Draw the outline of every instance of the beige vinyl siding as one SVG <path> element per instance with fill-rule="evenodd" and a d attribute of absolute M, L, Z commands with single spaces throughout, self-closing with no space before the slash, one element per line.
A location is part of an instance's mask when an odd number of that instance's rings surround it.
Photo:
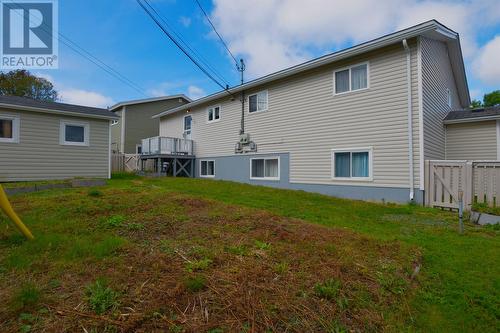
<path fill-rule="evenodd" d="M 325 66 L 286 78 L 255 90 L 249 91 L 246 95 L 263 90 L 268 90 L 268 111 L 249 114 L 247 100 L 245 106 L 245 130 L 257 144 L 259 153 L 269 153 L 290 152 L 290 182 L 325 184 L 339 184 L 394 187 L 409 187 L 408 154 L 406 56 L 401 43 L 356 58 Z M 201 158 L 233 155 L 240 125 L 241 105 L 237 99 L 233 101 L 228 97 L 190 111 L 193 117 L 192 132 L 196 156 Z M 331 179 L 331 149 L 360 148 L 373 147 L 373 181 L 340 181 Z M 333 94 L 333 70 L 369 61 L 369 89 L 338 95 Z M 413 111 L 414 167 L 415 187 L 419 186 L 419 134 L 417 58 L 416 40 L 412 40 L 412 81 Z M 175 115 L 162 117 L 160 135 L 182 137 L 182 119 L 185 114 L 181 112 Z M 221 104 L 221 121 L 207 124 L 207 107 Z"/>
<path fill-rule="evenodd" d="M 107 178 L 109 163 L 109 120 L 99 120 L 87 118 L 66 116 L 43 113 L 0 109 L 0 113 L 20 115 L 20 138 L 19 143 L 0 143 L 0 181 L 19 181 L 57 179 L 80 177 L 88 177 Z M 84 122 L 88 123 L 90 127 L 89 146 L 72 146 L 60 144 L 60 120 Z"/>
<path fill-rule="evenodd" d="M 422 37 L 421 39 L 422 61 L 422 84 L 423 106 L 424 152 L 424 159 L 445 159 L 445 131 L 443 123 L 443 119 L 450 110 L 461 108 L 459 100 L 454 76 L 448 54 L 448 51 L 445 43 Z M 446 89 L 450 90 L 452 98 L 452 104 L 451 109 L 448 105 Z"/>
<path fill-rule="evenodd" d="M 115 116 L 121 117 L 116 121 L 118 121 L 116 124 L 111 127 L 111 146 L 112 150 L 116 151 L 120 151 L 121 147 L 121 141 L 122 115 L 123 114 L 122 110 L 120 110 L 115 112 Z"/>
<path fill-rule="evenodd" d="M 497 140 L 496 121 L 481 121 L 477 122 L 456 124 L 450 124 L 446 126 L 446 159 L 457 160 L 497 160 Z"/>

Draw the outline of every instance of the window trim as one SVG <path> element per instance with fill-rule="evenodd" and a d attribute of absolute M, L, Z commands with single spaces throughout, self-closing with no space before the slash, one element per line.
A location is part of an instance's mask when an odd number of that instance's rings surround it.
<path fill-rule="evenodd" d="M 268 157 L 254 157 L 250 158 L 249 163 L 250 161 L 250 178 L 251 180 L 272 181 L 279 181 L 280 179 L 280 166 L 281 168 L 280 156 L 270 156 Z M 278 162 L 278 176 L 276 177 L 266 177 L 265 174 L 265 166 L 266 160 L 277 160 Z M 264 160 L 264 177 L 253 177 L 252 174 L 253 168 L 252 170 L 253 160 Z"/>
<path fill-rule="evenodd" d="M 344 67 L 334 70 L 333 75 L 333 95 L 335 96 L 353 93 L 366 90 L 370 88 L 370 66 L 369 61 L 365 61 L 365 62 L 358 63 L 348 66 Z M 351 69 L 366 64 L 367 68 L 367 86 L 364 88 L 353 90 L 352 89 L 351 82 L 352 78 L 352 73 Z M 349 90 L 344 92 L 337 93 L 336 90 L 336 74 L 337 72 L 346 71 L 344 70 L 349 70 Z"/>
<path fill-rule="evenodd" d="M 212 123 L 220 121 L 221 117 L 221 109 L 222 111 L 221 105 L 214 105 L 207 108 L 207 123 Z M 218 107 L 219 109 L 219 118 L 217 119 L 215 119 L 215 112 L 214 114 L 214 118 L 213 120 L 209 120 L 209 115 L 210 109 L 216 110 L 214 109 Z"/>
<path fill-rule="evenodd" d="M 187 135 L 186 132 L 187 132 L 185 128 L 186 127 L 185 118 L 187 117 L 191 117 L 191 127 L 189 131 L 190 131 L 189 135 L 190 135 L 192 139 L 193 125 L 193 117 L 191 113 L 187 113 L 189 114 L 184 115 L 182 120 L 183 136 L 184 137 L 188 136 Z"/>
<path fill-rule="evenodd" d="M 452 108 L 452 98 L 451 91 L 448 87 L 446 90 L 446 92 L 447 104 L 450 109 Z"/>
<path fill-rule="evenodd" d="M 268 89 L 264 89 L 264 90 L 259 91 L 248 95 L 246 99 L 247 103 L 247 113 L 250 114 L 255 114 L 268 111 L 269 109 L 269 93 Z M 258 99 L 258 94 L 265 92 L 266 92 L 266 108 L 262 110 L 257 110 L 253 112 L 250 112 L 250 102 L 249 104 L 250 97 L 255 95 Z"/>
<path fill-rule="evenodd" d="M 203 159 L 201 160 L 200 161 L 200 166 L 199 164 L 200 169 L 199 173 L 200 177 L 205 178 L 214 178 L 216 173 L 216 164 L 215 160 L 211 159 Z M 202 162 L 213 162 L 213 175 L 202 175 Z"/>
<path fill-rule="evenodd" d="M 88 122 L 68 120 L 61 120 L 60 123 L 60 145 L 79 146 L 89 146 L 90 125 Z M 66 127 L 67 125 L 72 126 L 83 126 L 84 128 L 84 141 L 82 142 L 78 142 L 66 141 Z"/>
<path fill-rule="evenodd" d="M 20 116 L 17 114 L 0 113 L 0 119 L 11 120 L 12 122 L 12 138 L 0 138 L 0 143 L 19 143 L 20 133 Z"/>
<path fill-rule="evenodd" d="M 331 149 L 331 179 L 335 180 L 350 181 L 373 181 L 373 147 L 357 147 L 354 148 Z M 359 152 L 368 152 L 368 157 L 369 167 L 368 169 L 369 173 L 369 177 L 335 177 L 335 153 L 357 153 Z M 351 165 L 350 174 L 352 174 L 352 154 L 351 157 Z"/>

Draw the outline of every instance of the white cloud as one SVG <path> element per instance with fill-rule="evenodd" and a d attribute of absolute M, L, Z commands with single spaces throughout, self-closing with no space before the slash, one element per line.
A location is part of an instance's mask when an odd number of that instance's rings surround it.
<path fill-rule="evenodd" d="M 206 96 L 206 93 L 202 88 L 192 85 L 188 87 L 187 96 L 194 100 L 198 99 L 202 97 Z"/>
<path fill-rule="evenodd" d="M 182 16 L 179 18 L 179 22 L 186 28 L 187 28 L 191 25 L 192 21 L 191 18 L 184 16 Z"/>
<path fill-rule="evenodd" d="M 100 107 L 105 108 L 114 104 L 115 104 L 112 98 L 103 95 L 97 92 L 84 90 L 80 89 L 63 89 L 59 91 L 59 95 L 62 102 L 73 104 L 95 107 Z"/>
<path fill-rule="evenodd" d="M 498 35 L 491 40 L 479 50 L 478 55 L 476 59 L 473 64 L 473 68 L 477 76 L 483 81 L 488 84 L 499 86 L 500 84 L 500 35 Z"/>
<path fill-rule="evenodd" d="M 500 0 L 479 0 L 475 1 L 431 0 L 424 1 L 414 0 L 308 0 L 306 4 L 301 0 L 243 0 L 239 1 L 227 0 L 214 0 L 214 9 L 211 15 L 218 29 L 227 40 L 232 51 L 245 58 L 249 75 L 253 77 L 266 74 L 312 58 L 312 49 L 329 49 L 333 51 L 351 44 L 359 43 L 434 18 L 450 28 L 459 32 L 466 59 L 474 58 L 478 49 L 477 42 L 477 34 L 484 29 L 497 25 L 500 19 Z M 248 8 L 258 8 L 258 15 L 249 15 Z"/>

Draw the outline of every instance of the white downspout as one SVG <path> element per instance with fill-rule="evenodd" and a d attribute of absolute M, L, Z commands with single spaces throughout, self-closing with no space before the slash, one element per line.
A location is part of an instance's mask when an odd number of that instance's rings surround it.
<path fill-rule="evenodd" d="M 406 54 L 407 76 L 407 100 L 408 122 L 408 140 L 409 170 L 409 180 L 410 200 L 413 201 L 414 199 L 414 169 L 413 146 L 413 133 L 412 98 L 411 75 L 411 51 L 406 39 L 403 39 L 402 43 Z"/>

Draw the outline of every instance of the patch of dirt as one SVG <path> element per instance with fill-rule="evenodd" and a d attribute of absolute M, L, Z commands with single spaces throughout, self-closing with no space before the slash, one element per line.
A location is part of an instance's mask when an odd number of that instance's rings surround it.
<path fill-rule="evenodd" d="M 398 308 L 402 298 L 412 290 L 411 272 L 421 258 L 417 250 L 406 248 L 397 242 L 380 242 L 349 231 L 315 225 L 300 220 L 281 217 L 266 212 L 225 205 L 217 202 L 170 194 L 163 194 L 148 201 L 149 205 L 140 205 L 124 210 L 129 223 L 142 224 L 143 228 L 133 230 L 122 227 L 116 229 L 116 233 L 131 240 L 129 246 L 99 263 L 72 267 L 62 270 L 59 277 L 60 286 L 45 289 L 47 296 L 45 305 L 49 312 L 33 325 L 33 330 L 57 332 L 70 331 L 80 332 L 94 328 L 100 332 L 112 329 L 122 332 L 203 332 L 219 328 L 226 332 L 317 332 L 342 330 L 355 331 L 379 331 L 387 329 L 383 316 Z M 84 296 L 85 287 L 99 276 L 105 276 L 111 287 L 120 293 L 120 304 L 116 311 L 99 316 L 89 309 Z M 1 331 L 15 331 L 19 330 L 18 313 L 0 316 L 5 326 Z M 204 280 L 204 285 L 197 291 L 189 290 L 185 281 L 193 278 Z M 328 281 L 333 281 L 334 286 L 330 294 L 317 291 Z M 44 285 L 50 285 L 42 271 L 31 277 Z M 195 265 L 204 260 L 209 263 L 204 267 Z M 16 279 L 13 273 L 9 278 Z"/>

